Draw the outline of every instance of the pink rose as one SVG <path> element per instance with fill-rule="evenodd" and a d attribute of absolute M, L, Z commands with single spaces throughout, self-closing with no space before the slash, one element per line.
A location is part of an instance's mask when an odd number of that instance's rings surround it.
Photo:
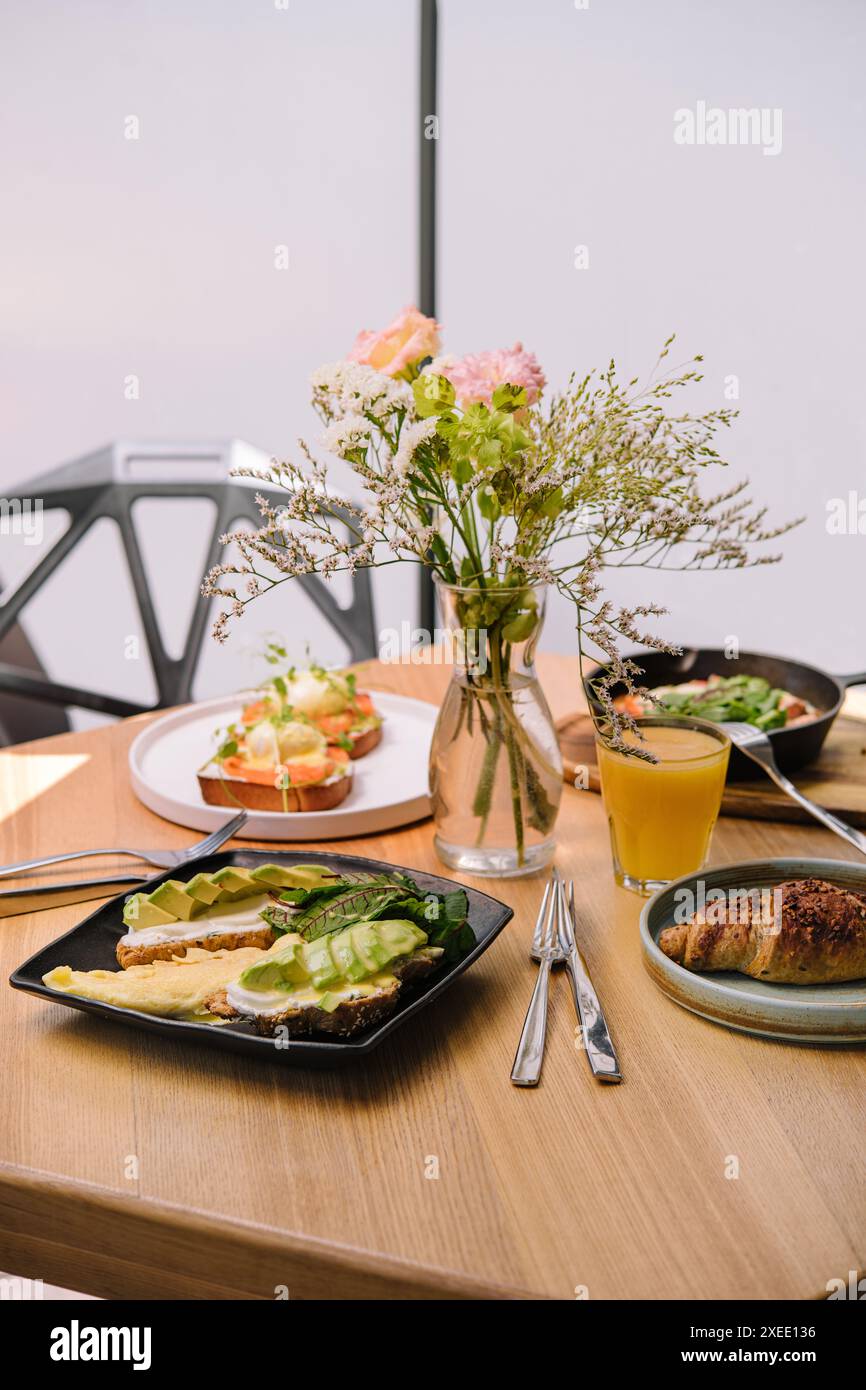
<path fill-rule="evenodd" d="M 529 405 L 537 401 L 546 383 L 543 371 L 535 355 L 526 351 L 518 341 L 512 349 L 488 351 L 458 359 L 448 356 L 434 360 L 428 370 L 446 377 L 454 387 L 459 401 L 464 407 L 472 403 L 481 402 L 490 405 L 495 387 L 506 383 L 525 387 Z"/>
<path fill-rule="evenodd" d="M 415 306 L 407 306 L 386 329 L 378 331 L 365 330 L 359 333 L 347 358 L 393 377 L 405 374 L 414 364 L 438 352 L 440 346 L 439 325 L 435 320 L 424 315 Z"/>

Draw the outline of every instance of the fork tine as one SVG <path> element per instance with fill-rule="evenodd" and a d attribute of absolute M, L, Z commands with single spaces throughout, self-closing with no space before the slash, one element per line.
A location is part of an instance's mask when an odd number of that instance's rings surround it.
<path fill-rule="evenodd" d="M 561 948 L 562 936 L 560 928 L 560 916 L 562 909 L 561 898 L 564 888 L 564 881 L 558 867 L 554 866 L 552 872 L 552 880 L 554 887 L 554 902 L 552 908 L 552 917 L 554 924 L 554 937 Z"/>
<path fill-rule="evenodd" d="M 550 901 L 550 908 L 545 926 L 545 947 L 553 947 L 556 943 L 556 939 L 559 934 L 559 884 L 557 884 Z"/>
<path fill-rule="evenodd" d="M 574 884 L 572 879 L 567 882 L 562 878 L 559 887 L 559 923 L 558 934 L 560 947 L 568 954 L 575 943 L 575 937 Z"/>
<path fill-rule="evenodd" d="M 241 811 L 234 817 L 197 844 L 190 847 L 184 853 L 186 859 L 202 857 L 207 853 L 209 848 L 220 843 L 224 843 L 227 838 L 231 838 L 235 831 L 245 823 L 247 816 L 245 811 Z"/>
<path fill-rule="evenodd" d="M 560 882 L 553 883 L 554 890 L 551 896 L 547 918 L 545 925 L 543 945 L 543 949 L 551 949 L 557 944 L 559 937 L 558 923 L 559 919 L 559 895 L 561 891 Z"/>
<path fill-rule="evenodd" d="M 191 855 L 197 856 L 202 855 L 205 850 L 212 845 L 220 841 L 225 836 L 225 830 L 229 827 L 221 827 L 220 829 L 212 833 L 196 845 L 191 847 L 188 852 Z"/>
<path fill-rule="evenodd" d="M 221 837 L 225 838 L 229 838 L 246 823 L 248 817 L 248 813 L 245 809 L 241 809 L 232 819 L 216 830 L 210 838 L 217 839 Z"/>
<path fill-rule="evenodd" d="M 532 950 L 537 953 L 541 950 L 546 928 L 548 903 L 551 893 L 552 881 L 549 881 L 546 886 L 539 911 L 532 939 Z"/>
<path fill-rule="evenodd" d="M 564 952 L 568 952 L 571 943 L 568 922 L 565 889 L 565 882 L 560 878 L 557 887 L 556 915 L 557 921 L 557 939 L 560 949 Z"/>

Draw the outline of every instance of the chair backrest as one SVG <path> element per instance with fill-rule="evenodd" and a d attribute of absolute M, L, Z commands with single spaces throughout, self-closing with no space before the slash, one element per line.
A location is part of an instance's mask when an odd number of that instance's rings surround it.
<path fill-rule="evenodd" d="M 0 687 L 0 748 L 69 731 L 70 723 L 64 707 L 34 701 L 24 696 L 7 693 Z M 14 623 L 0 640 L 0 662 L 36 675 L 46 675 L 40 659 L 20 624 Z"/>
<path fill-rule="evenodd" d="M 240 519 L 257 526 L 261 520 L 255 494 L 269 495 L 267 487 L 258 480 L 228 478 L 231 467 L 267 464 L 267 456 L 240 441 L 189 443 L 123 441 L 34 479 L 3 500 L 6 516 L 15 515 L 15 508 L 37 504 L 42 510 L 61 509 L 69 515 L 69 526 L 0 609 L 0 641 L 26 614 L 27 606 L 99 519 L 108 518 L 116 523 L 127 559 L 131 582 L 157 689 L 156 703 L 145 706 L 95 690 L 61 684 L 24 665 L 0 660 L 0 692 L 121 717 L 188 701 L 212 611 L 204 599 L 195 603 L 180 655 L 168 653 L 160 628 L 131 508 L 143 499 L 208 499 L 215 507 L 208 541 L 205 570 L 219 562 L 223 549 L 221 538 Z M 375 657 L 377 645 L 369 571 L 360 568 L 351 578 L 351 600 L 346 607 L 338 604 L 331 588 L 316 576 L 301 576 L 296 581 L 349 649 L 351 661 Z"/>

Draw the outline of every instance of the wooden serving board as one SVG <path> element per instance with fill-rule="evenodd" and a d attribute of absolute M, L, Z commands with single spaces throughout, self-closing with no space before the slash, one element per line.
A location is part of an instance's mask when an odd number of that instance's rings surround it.
<path fill-rule="evenodd" d="M 833 724 L 818 761 L 794 774 L 791 779 L 806 796 L 856 827 L 866 827 L 866 721 L 841 714 Z M 737 781 L 726 786 L 720 813 L 727 816 L 789 822 L 810 822 L 812 817 L 764 776 L 759 774 L 755 780 Z M 564 762 L 564 777 L 571 785 L 580 771 L 582 786 L 596 792 L 601 791 L 595 752 L 594 727 L 588 714 L 579 711 L 558 721 L 557 729 Z"/>

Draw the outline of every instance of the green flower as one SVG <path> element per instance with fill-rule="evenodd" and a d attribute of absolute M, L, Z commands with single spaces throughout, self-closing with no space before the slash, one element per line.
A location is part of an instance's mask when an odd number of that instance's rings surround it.
<path fill-rule="evenodd" d="M 482 404 L 472 404 L 461 417 L 450 411 L 440 418 L 438 431 L 447 444 L 452 463 L 462 464 L 468 462 L 474 470 L 496 472 L 516 450 L 524 447 L 525 436 L 519 431 L 515 435 L 512 417 L 496 412 L 492 413 Z"/>
<path fill-rule="evenodd" d="M 498 386 L 493 393 L 492 400 L 493 409 L 497 411 L 514 412 L 527 406 L 528 401 L 525 387 L 505 383 Z"/>
<path fill-rule="evenodd" d="M 412 383 L 412 389 L 415 399 L 417 413 L 424 419 L 449 411 L 456 401 L 455 389 L 448 379 L 439 375 L 427 373 L 416 378 Z"/>

